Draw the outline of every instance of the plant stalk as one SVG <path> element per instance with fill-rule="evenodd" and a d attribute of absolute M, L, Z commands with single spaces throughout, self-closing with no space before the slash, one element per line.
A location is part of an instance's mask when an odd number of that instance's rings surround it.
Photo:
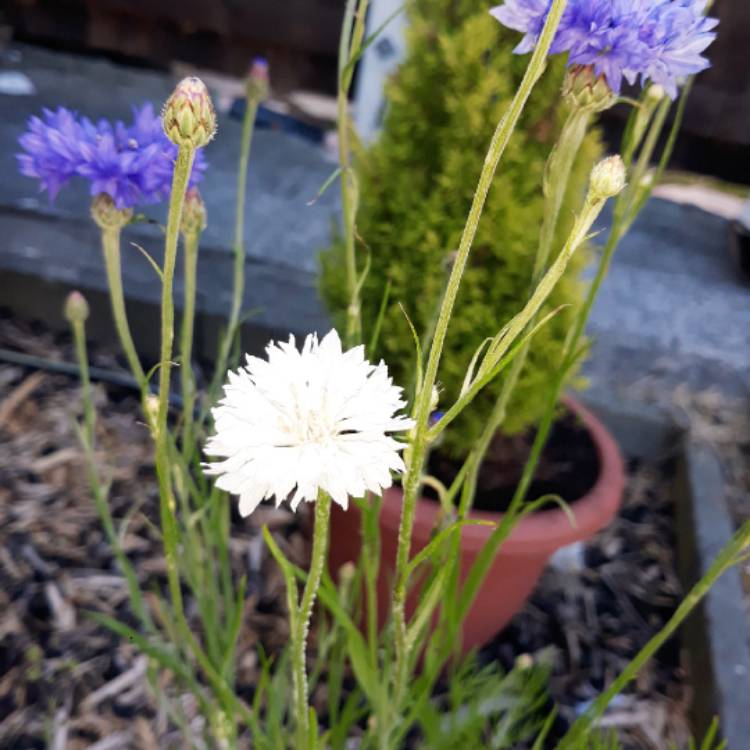
<path fill-rule="evenodd" d="M 200 236 L 200 232 L 191 232 L 183 235 L 184 261 L 184 287 L 183 310 L 180 339 L 181 385 L 183 403 L 182 428 L 182 452 L 187 460 L 192 452 L 194 416 L 196 394 L 195 389 L 195 380 L 192 368 L 192 352 L 197 284 L 197 262 Z"/>
<path fill-rule="evenodd" d="M 494 133 L 484 163 L 450 276 L 438 319 L 421 389 L 415 407 L 415 427 L 409 451 L 407 471 L 404 480 L 404 498 L 399 531 L 396 564 L 396 580 L 392 602 L 392 612 L 395 628 L 395 666 L 394 703 L 398 706 L 405 688 L 408 661 L 405 612 L 407 567 L 410 551 L 413 522 L 423 467 L 428 447 L 426 440 L 432 390 L 436 379 L 449 322 L 485 202 L 498 165 L 532 90 L 544 71 L 548 52 L 568 0 L 554 0 L 538 42 L 520 86 Z"/>
<path fill-rule="evenodd" d="M 337 99 L 338 155 L 341 174 L 341 192 L 347 286 L 349 295 L 345 338 L 348 347 L 361 343 L 362 335 L 360 288 L 356 259 L 356 215 L 358 207 L 358 193 L 356 179 L 351 166 L 351 127 L 348 98 L 353 72 L 353 60 L 358 55 L 364 38 L 366 14 L 369 0 L 353 0 L 356 5 L 352 30 L 346 29 L 342 32 L 342 42 L 349 38 L 349 44 L 341 47 L 339 54 L 339 77 Z M 345 14 L 344 24 L 350 23 L 349 14 Z"/>
<path fill-rule="evenodd" d="M 307 693 L 306 654 L 306 641 L 313 609 L 321 579 L 327 553 L 330 520 L 331 498 L 327 493 L 320 491 L 315 506 L 315 517 L 310 567 L 291 636 L 292 664 L 295 716 L 297 735 L 296 747 L 300 750 L 310 747 L 310 732 Z"/>
<path fill-rule="evenodd" d="M 146 376 L 140 362 L 130 330 L 126 311 L 122 281 L 120 247 L 121 229 L 113 227 L 101 228 L 101 237 L 112 312 L 116 330 L 130 369 L 141 390 L 143 395 L 146 391 L 148 386 Z"/>
<path fill-rule="evenodd" d="M 557 142 L 550 155 L 545 169 L 544 186 L 544 216 L 533 267 L 531 286 L 532 290 L 537 286 L 546 269 L 551 255 L 558 226 L 560 213 L 574 164 L 591 121 L 593 110 L 586 107 L 574 107 L 568 117 Z M 474 450 L 469 458 L 470 463 L 458 517 L 464 517 L 473 503 L 479 471 L 493 438 L 505 420 L 509 403 L 521 374 L 526 364 L 531 343 L 529 338 L 523 345 L 511 364 L 489 418 Z M 528 326 L 533 326 L 536 319 L 534 315 Z"/>
<path fill-rule="evenodd" d="M 229 319 L 225 335 L 222 339 L 215 372 L 215 382 L 211 387 L 212 394 L 224 376 L 235 336 L 239 325 L 245 286 L 244 272 L 246 259 L 244 241 L 244 219 L 246 207 L 246 192 L 252 140 L 259 102 L 248 90 L 246 98 L 246 106 L 243 120 L 237 178 L 237 192 L 233 248 L 234 258 L 232 300 Z"/>

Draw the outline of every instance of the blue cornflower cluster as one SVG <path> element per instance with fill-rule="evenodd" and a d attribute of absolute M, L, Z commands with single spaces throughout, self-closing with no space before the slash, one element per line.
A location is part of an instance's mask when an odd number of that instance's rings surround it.
<path fill-rule="evenodd" d="M 569 65 L 591 66 L 597 75 L 604 77 L 612 90 L 619 94 L 623 78 L 632 84 L 639 80 L 642 86 L 649 81 L 662 86 L 671 98 L 675 97 L 681 80 L 708 67 L 710 63 L 702 54 L 716 36 L 713 31 L 719 20 L 705 16 L 708 0 L 569 0 L 551 49 L 552 53 L 569 53 Z M 529 52 L 537 42 L 551 5 L 551 0 L 505 0 L 504 4 L 490 10 L 491 14 L 504 25 L 526 34 L 515 51 L 519 53 Z"/>
<path fill-rule="evenodd" d="M 62 107 L 54 111 L 45 109 L 40 117 L 30 117 L 27 131 L 18 139 L 23 152 L 17 155 L 20 170 L 23 175 L 39 180 L 43 191 L 47 191 L 51 199 L 76 175 L 89 181 L 91 195 L 108 194 L 120 210 L 163 201 L 170 192 L 173 167 L 178 148 L 165 136 L 161 120 L 149 103 L 139 108 L 134 108 L 132 124 L 100 120 L 97 124 Z M 200 181 L 206 165 L 200 150 L 196 156 L 190 184 Z"/>

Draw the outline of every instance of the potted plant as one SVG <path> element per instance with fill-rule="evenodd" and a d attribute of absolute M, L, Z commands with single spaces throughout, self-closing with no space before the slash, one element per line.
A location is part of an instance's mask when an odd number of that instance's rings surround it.
<path fill-rule="evenodd" d="M 356 227 L 369 263 L 361 294 L 363 340 L 370 341 L 376 328 L 389 331 L 370 348 L 369 356 L 387 361 L 397 383 L 414 389 L 414 339 L 405 315 L 420 335 L 429 337 L 481 164 L 480 152 L 523 74 L 525 60 L 510 53 L 518 38 L 468 1 L 414 0 L 411 7 L 407 58 L 388 87 L 388 109 L 378 142 L 366 150 L 355 146 L 355 164 L 361 201 Z M 465 273 L 439 373 L 439 404 L 454 402 L 461 389 L 467 363 L 484 340 L 525 303 L 532 283 L 537 234 L 548 206 L 540 186 L 549 154 L 564 128 L 570 109 L 560 96 L 564 61 L 554 60 L 526 108 L 522 125 L 506 151 L 505 167 L 492 186 L 474 244 L 473 259 Z M 591 535 L 608 523 L 618 508 L 624 481 L 622 463 L 613 440 L 593 415 L 568 396 L 553 434 L 553 442 L 528 493 L 529 499 L 554 493 L 569 503 L 574 522 L 558 507 L 524 517 L 503 547 L 464 626 L 464 646 L 480 645 L 501 628 L 529 595 L 550 555 L 558 548 Z M 545 389 L 556 377 L 571 326 L 586 293 L 579 277 L 588 255 L 582 251 L 574 257 L 541 313 L 560 310 L 534 337 L 505 408 L 500 431 L 491 441 L 477 479 L 477 495 L 470 517 L 499 521 L 518 484 L 537 424 L 545 412 Z M 478 395 L 433 448 L 429 472 L 449 487 L 472 446 L 479 440 L 504 386 L 498 381 Z M 585 188 L 586 178 L 600 150 L 597 133 L 589 128 L 576 152 L 554 232 L 554 246 L 561 247 Z M 400 487 L 384 496 L 380 517 L 382 556 L 379 586 L 381 621 L 386 618 L 401 508 Z M 322 254 L 321 292 L 338 325 L 342 327 L 348 304 L 342 240 Z M 359 513 L 333 511 L 330 570 L 358 557 L 361 543 Z M 413 554 L 430 540 L 440 508 L 428 487 L 418 506 L 412 540 Z M 469 526 L 461 531 L 464 574 L 490 532 L 489 527 Z M 566 383 L 574 379 L 579 359 L 566 375 Z"/>

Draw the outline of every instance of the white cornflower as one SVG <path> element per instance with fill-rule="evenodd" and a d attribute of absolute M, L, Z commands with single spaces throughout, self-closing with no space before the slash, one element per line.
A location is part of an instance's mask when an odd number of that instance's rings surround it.
<path fill-rule="evenodd" d="M 391 471 L 401 472 L 405 468 L 399 452 L 405 446 L 386 433 L 411 429 L 413 420 L 395 414 L 405 406 L 401 388 L 394 386 L 384 363 L 373 365 L 366 360 L 362 345 L 344 352 L 337 331 L 331 330 L 319 343 L 316 335 L 307 335 L 301 352 L 296 349 L 293 335 L 288 342 L 270 343 L 266 349 L 268 361 L 247 355 L 247 365 L 235 373 L 230 370 L 223 400 L 212 411 L 217 433 L 206 443 L 205 454 L 225 459 L 205 466 L 207 473 L 217 476 L 217 487 L 239 496 L 239 510 L 244 517 L 252 512 L 264 498 L 275 497 L 277 505 L 288 498 L 293 510 L 303 501 L 314 501 L 321 489 L 346 510 L 349 496 L 362 497 L 368 491 L 379 494 L 392 483 Z"/>

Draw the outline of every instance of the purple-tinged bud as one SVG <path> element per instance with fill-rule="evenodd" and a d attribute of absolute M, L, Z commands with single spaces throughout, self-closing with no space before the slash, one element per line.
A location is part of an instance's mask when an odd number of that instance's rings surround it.
<path fill-rule="evenodd" d="M 216 129 L 216 117 L 212 101 L 205 84 L 197 77 L 188 77 L 181 81 L 167 101 L 162 112 L 163 128 L 169 139 L 179 147 L 200 148 L 206 145 L 214 136 Z"/>
<path fill-rule="evenodd" d="M 622 159 L 618 154 L 604 159 L 594 166 L 591 174 L 590 185 L 590 195 L 593 200 L 605 200 L 615 196 L 622 191 L 626 183 L 626 170 Z"/>
<path fill-rule="evenodd" d="M 125 209 L 118 209 L 113 199 L 107 193 L 100 193 L 93 199 L 91 207 L 91 215 L 95 223 L 102 229 L 120 229 L 130 222 L 133 216 L 133 210 L 129 208 Z"/>
<path fill-rule="evenodd" d="M 190 235 L 199 234 L 204 231 L 207 225 L 207 214 L 205 204 L 198 189 L 194 187 L 187 191 L 184 202 L 181 220 L 181 231 L 183 235 Z"/>
<path fill-rule="evenodd" d="M 596 75 L 593 66 L 584 66 L 578 65 L 568 69 L 563 85 L 562 95 L 570 105 L 576 108 L 589 110 L 593 112 L 602 112 L 612 107 L 617 102 L 617 97 L 610 87 L 605 77 L 601 75 Z"/>
<path fill-rule="evenodd" d="M 266 100 L 268 98 L 270 89 L 269 64 L 265 58 L 261 57 L 255 57 L 249 71 L 246 83 L 246 90 L 248 98 L 254 101 L 259 102 Z"/>
<path fill-rule="evenodd" d="M 64 306 L 64 314 L 67 320 L 73 325 L 82 324 L 86 321 L 89 315 L 89 307 L 87 302 L 83 295 L 77 291 L 72 291 L 67 297 Z"/>

